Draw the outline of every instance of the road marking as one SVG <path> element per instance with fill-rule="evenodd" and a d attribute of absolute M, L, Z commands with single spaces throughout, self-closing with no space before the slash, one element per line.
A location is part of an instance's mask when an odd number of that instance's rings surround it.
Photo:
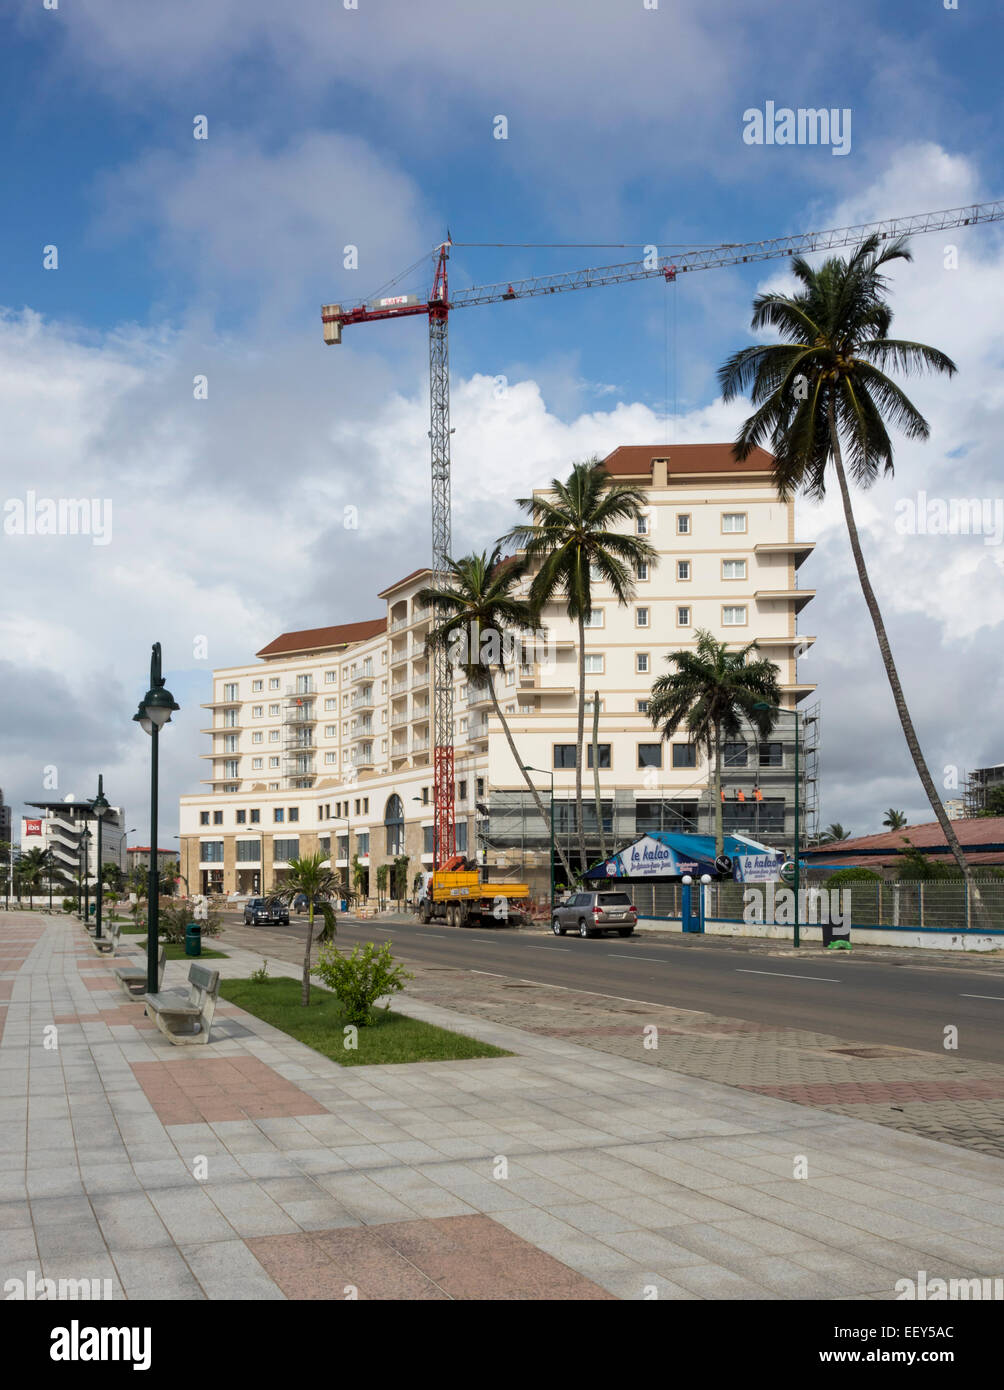
<path fill-rule="evenodd" d="M 812 980 L 824 982 L 842 982 L 839 978 L 831 977 L 815 977 L 790 974 L 786 972 L 772 972 L 748 969 L 736 968 L 736 973 L 750 973 L 760 975 L 766 975 L 775 976 L 781 978 L 791 978 L 805 980 Z"/>
<path fill-rule="evenodd" d="M 498 972 L 490 972 L 473 969 L 469 972 L 490 976 L 497 978 L 512 978 Z"/>
<path fill-rule="evenodd" d="M 961 994 L 960 997 L 965 997 L 981 999 L 1004 1001 L 1004 996 L 989 996 L 977 994 Z"/>
<path fill-rule="evenodd" d="M 422 935 L 433 937 L 436 937 L 441 939 L 445 939 L 445 934 L 441 933 L 436 933 L 426 932 Z"/>
<path fill-rule="evenodd" d="M 664 957 L 656 958 L 616 953 L 606 953 L 609 958 L 633 960 L 653 961 L 657 963 L 662 963 L 668 958 Z"/>
<path fill-rule="evenodd" d="M 568 947 L 558 947 L 554 946 L 542 947 L 531 946 L 526 949 L 532 949 L 540 951 L 569 951 L 572 949 Z"/>

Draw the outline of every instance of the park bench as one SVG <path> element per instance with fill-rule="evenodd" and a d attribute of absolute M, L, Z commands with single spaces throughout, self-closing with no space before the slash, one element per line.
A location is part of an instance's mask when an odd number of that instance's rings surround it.
<path fill-rule="evenodd" d="M 154 1020 L 158 1028 L 175 1044 L 208 1044 L 219 990 L 219 972 L 194 963 L 188 973 L 189 993 L 187 1000 L 182 993 L 162 992 L 145 994 L 146 1015 Z"/>
<path fill-rule="evenodd" d="M 113 954 L 119 949 L 121 934 L 121 924 L 116 922 L 102 924 L 102 937 L 99 939 L 94 936 L 93 931 L 89 930 L 92 943 L 96 951 L 100 954 L 106 953 Z"/>
<path fill-rule="evenodd" d="M 125 993 L 131 997 L 144 993 L 148 974 L 146 965 L 140 966 L 127 965 L 115 967 L 114 974 Z M 162 989 L 166 958 L 165 947 L 161 945 L 158 958 L 157 980 L 158 992 Z"/>

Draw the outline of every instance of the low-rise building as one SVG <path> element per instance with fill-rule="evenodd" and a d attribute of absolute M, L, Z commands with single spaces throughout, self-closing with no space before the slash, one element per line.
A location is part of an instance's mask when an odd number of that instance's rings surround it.
<path fill-rule="evenodd" d="M 21 821 L 21 849 L 23 853 L 37 847 L 50 851 L 50 861 L 56 874 L 69 883 L 77 881 L 84 861 L 84 851 L 86 846 L 87 882 L 97 884 L 99 870 L 97 835 L 97 822 L 88 802 L 63 801 L 25 804 L 41 813 L 38 817 L 24 816 Z M 101 862 L 124 868 L 125 833 L 123 808 L 112 806 L 101 821 Z"/>

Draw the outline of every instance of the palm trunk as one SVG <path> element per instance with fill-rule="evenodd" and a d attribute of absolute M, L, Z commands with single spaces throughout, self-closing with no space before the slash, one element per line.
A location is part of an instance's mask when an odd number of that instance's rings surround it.
<path fill-rule="evenodd" d="M 578 620 L 579 658 L 579 694 L 577 718 L 576 762 L 575 773 L 576 811 L 581 874 L 585 874 L 588 867 L 583 819 L 582 768 L 583 757 L 585 692 L 584 618 L 580 612 Z"/>
<path fill-rule="evenodd" d="M 543 801 L 523 763 L 507 722 L 499 704 L 492 677 L 489 677 L 488 686 L 494 710 L 499 720 L 515 762 L 521 771 L 526 784 L 532 795 L 540 816 L 544 822 L 548 838 L 550 838 L 552 832 L 550 816 L 545 809 Z M 574 876 L 565 854 L 560 845 L 555 840 L 555 845 L 570 884 L 574 881 Z"/>
<path fill-rule="evenodd" d="M 305 1007 L 309 1005 L 310 999 L 310 973 L 313 938 L 314 904 L 311 896 L 308 912 L 308 927 L 302 973 L 302 991 L 301 1004 Z"/>
<path fill-rule="evenodd" d="M 847 482 L 843 466 L 832 398 L 828 410 L 830 440 L 849 538 L 860 584 L 873 625 L 897 712 L 912 759 L 926 795 L 945 836 L 946 841 L 964 877 L 981 925 L 989 925 L 983 900 L 943 803 L 938 795 L 921 749 L 905 699 L 881 613 L 870 580 L 860 543 Z"/>
<path fill-rule="evenodd" d="M 722 756 L 720 730 L 716 724 L 715 733 L 714 771 L 715 817 L 715 848 L 716 858 L 724 854 L 724 840 L 723 817 L 721 787 L 721 760 Z"/>
<path fill-rule="evenodd" d="M 601 791 L 599 771 L 599 744 L 598 739 L 599 717 L 599 693 L 594 691 L 592 744 L 594 792 L 601 858 L 605 860 L 607 856 L 607 852 L 603 822 Z"/>

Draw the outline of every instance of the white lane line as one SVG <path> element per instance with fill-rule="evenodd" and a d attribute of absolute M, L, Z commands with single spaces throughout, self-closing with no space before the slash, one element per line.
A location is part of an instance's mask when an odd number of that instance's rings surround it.
<path fill-rule="evenodd" d="M 573 948 L 567 947 L 558 947 L 554 946 L 544 947 L 538 947 L 534 946 L 526 948 L 541 951 L 569 951 Z"/>
<path fill-rule="evenodd" d="M 760 975 L 766 975 L 775 976 L 781 978 L 790 978 L 804 980 L 812 980 L 824 982 L 842 982 L 839 978 L 831 977 L 816 977 L 790 974 L 786 972 L 772 972 L 748 969 L 736 968 L 736 973 L 750 973 Z"/>
<path fill-rule="evenodd" d="M 606 953 L 609 958 L 631 960 L 653 961 L 657 963 L 661 963 L 668 959 L 664 957 L 657 958 L 623 954 L 617 953 Z"/>
<path fill-rule="evenodd" d="M 965 997 L 981 999 L 1004 1001 L 1004 996 L 990 996 L 978 994 L 961 994 L 960 997 Z"/>
<path fill-rule="evenodd" d="M 513 978 L 498 972 L 491 972 L 473 969 L 469 972 L 490 976 L 497 978 Z"/>
<path fill-rule="evenodd" d="M 441 939 L 445 939 L 445 933 L 432 933 L 426 932 L 422 934 L 430 937 L 436 937 Z"/>

